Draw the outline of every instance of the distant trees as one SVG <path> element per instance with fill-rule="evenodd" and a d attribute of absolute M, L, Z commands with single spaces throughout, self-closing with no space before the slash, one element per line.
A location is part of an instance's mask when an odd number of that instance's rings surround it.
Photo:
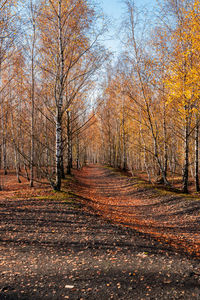
<path fill-rule="evenodd" d="M 200 43 L 199 36 L 199 15 L 200 5 L 199 1 L 165 1 L 162 8 L 167 7 L 168 14 L 162 16 L 151 34 L 151 42 L 147 37 L 147 32 L 142 28 L 140 36 L 141 23 L 140 16 L 133 2 L 130 0 L 126 1 L 127 9 L 126 28 L 125 28 L 127 40 L 126 50 L 119 60 L 118 67 L 114 68 L 112 73 L 109 71 L 104 90 L 104 112 L 101 113 L 98 121 L 101 138 L 102 149 L 105 149 L 102 161 L 114 166 L 125 168 L 126 163 L 129 170 L 140 169 L 147 171 L 149 180 L 157 177 L 158 181 L 168 185 L 171 178 L 182 172 L 182 188 L 184 192 L 188 193 L 189 175 L 195 177 L 196 190 L 199 191 L 199 78 L 199 47 Z"/>
<path fill-rule="evenodd" d="M 5 175 L 10 167 L 15 168 L 18 181 L 20 182 L 23 170 L 32 187 L 35 180 L 46 177 L 54 190 L 60 190 L 62 180 L 66 173 L 71 174 L 72 167 L 80 168 L 85 162 L 99 162 L 133 172 L 139 170 L 147 173 L 149 181 L 155 180 L 166 185 L 173 184 L 173 178 L 182 175 L 182 191 L 188 192 L 189 178 L 193 176 L 196 187 L 199 192 L 199 127 L 200 123 L 199 84 L 200 72 L 199 65 L 200 41 L 199 0 L 160 1 L 160 15 L 155 24 L 147 29 L 148 22 L 144 20 L 144 14 L 140 15 L 132 0 L 125 1 L 127 12 L 123 35 L 124 47 L 114 67 L 109 61 L 107 70 L 95 76 L 109 56 L 98 41 L 105 29 L 101 15 L 91 1 L 73 0 L 30 0 L 26 2 L 8 0 L 0 2 L 0 128 L 1 136 L 0 140 L 1 156 L 0 163 Z M 99 94 L 96 85 L 101 89 Z"/>
<path fill-rule="evenodd" d="M 41 58 L 40 63 L 46 82 L 50 88 L 48 92 L 53 105 L 52 113 L 54 117 L 55 127 L 55 157 L 56 165 L 55 169 L 56 177 L 55 181 L 50 181 L 55 190 L 60 190 L 62 174 L 62 166 L 64 150 L 63 138 L 65 138 L 67 142 L 68 163 L 67 168 L 69 174 L 71 173 L 72 157 L 72 146 L 73 122 L 72 109 L 76 101 L 80 100 L 80 94 L 86 93 L 91 77 L 94 73 L 101 65 L 106 57 L 97 43 L 98 35 L 101 34 L 98 30 L 95 34 L 93 26 L 96 18 L 94 10 L 86 1 L 76 1 L 57 0 L 53 1 L 43 1 L 40 15 L 39 26 L 41 34 Z M 64 130 L 63 123 L 66 117 L 66 131 Z M 92 40 L 89 36 L 90 31 L 93 35 Z"/>
<path fill-rule="evenodd" d="M 12 62 L 12 58 L 14 54 L 16 39 L 18 30 L 15 5 L 14 1 L 10 0 L 0 1 L 0 119 L 1 127 L 0 131 L 1 135 L 0 142 L 0 154 L 1 152 L 0 166 L 3 167 L 5 176 L 7 174 L 8 162 L 8 142 L 9 134 L 8 130 L 9 124 L 9 101 L 11 97 L 10 95 L 12 75 L 11 76 L 10 63 Z"/>
<path fill-rule="evenodd" d="M 33 187 L 33 181 L 45 176 L 56 191 L 61 189 L 61 180 L 65 173 L 64 169 L 67 165 L 67 173 L 71 173 L 74 150 L 77 146 L 77 165 L 80 165 L 81 136 L 80 129 L 87 123 L 89 103 L 87 97 L 90 86 L 94 87 L 93 75 L 103 64 L 107 57 L 105 50 L 98 41 L 105 29 L 103 20 L 96 10 L 95 6 L 88 1 L 72 0 L 68 1 L 64 0 L 31 0 L 25 3 L 10 1 L 3 1 L 0 7 L 1 12 L 0 33 L 0 76 L 1 86 L 0 95 L 2 143 L 1 147 L 2 153 L 2 164 L 6 174 L 7 167 L 15 165 L 17 177 L 20 183 L 21 167 L 25 168 L 27 178 Z M 12 25 L 15 19 L 20 23 L 21 29 L 17 31 L 16 26 L 14 32 Z M 19 39 L 15 41 L 16 34 Z M 14 154 L 9 149 L 14 149 Z M 84 118 L 82 115 L 85 110 Z"/>

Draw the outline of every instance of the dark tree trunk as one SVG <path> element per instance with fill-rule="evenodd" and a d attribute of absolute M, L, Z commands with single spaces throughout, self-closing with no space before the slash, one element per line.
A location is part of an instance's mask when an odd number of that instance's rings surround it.
<path fill-rule="evenodd" d="M 55 190 L 60 191 L 61 185 L 62 171 L 61 167 L 62 149 L 62 133 L 61 118 L 61 114 L 60 107 L 57 107 L 57 111 L 56 126 L 56 181 L 54 187 Z"/>
<path fill-rule="evenodd" d="M 199 182 L 199 119 L 197 115 L 196 114 L 196 119 L 195 136 L 195 179 L 196 191 L 198 192 L 200 191 Z"/>
<path fill-rule="evenodd" d="M 61 159 L 61 167 L 62 179 L 66 179 L 65 178 L 64 163 L 63 154 L 62 152 Z"/>
<path fill-rule="evenodd" d="M 71 151 L 72 153 L 71 142 L 71 138 L 70 121 L 70 114 L 68 110 L 67 112 L 67 155 L 68 153 L 67 158 L 67 174 L 70 175 L 71 175 L 72 161 L 72 155 Z"/>
<path fill-rule="evenodd" d="M 189 168 L 189 131 L 188 118 L 186 119 L 185 132 L 185 150 L 184 148 L 185 152 L 185 157 L 183 173 L 183 191 L 184 193 L 188 193 L 188 184 Z"/>
<path fill-rule="evenodd" d="M 76 168 L 79 169 L 80 167 L 80 156 L 79 141 L 79 136 L 77 133 L 76 140 Z"/>
<path fill-rule="evenodd" d="M 123 111 L 122 126 L 122 130 L 123 146 L 123 170 L 127 170 L 127 157 L 126 142 L 125 126 L 125 115 L 124 100 L 123 102 Z"/>
<path fill-rule="evenodd" d="M 167 134 L 166 119 L 166 108 L 164 103 L 164 112 L 163 125 L 164 141 L 164 173 L 166 178 L 167 176 L 168 160 L 168 156 L 167 149 L 168 151 L 167 142 Z"/>

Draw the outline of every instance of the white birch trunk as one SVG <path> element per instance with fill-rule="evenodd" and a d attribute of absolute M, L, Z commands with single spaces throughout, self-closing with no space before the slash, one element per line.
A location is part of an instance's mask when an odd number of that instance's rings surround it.
<path fill-rule="evenodd" d="M 58 93 L 56 101 L 57 105 L 56 106 L 56 180 L 54 188 L 59 191 L 61 187 L 61 182 L 62 172 L 61 168 L 62 148 L 62 111 L 63 103 L 64 81 L 64 60 L 63 45 L 62 26 L 61 22 L 62 10 L 62 0 L 58 0 L 58 25 L 59 33 L 58 31 L 59 37 L 59 74 L 58 83 L 56 87 L 55 87 Z"/>
<path fill-rule="evenodd" d="M 35 18 L 35 14 L 33 6 L 32 0 L 30 1 L 31 9 L 31 18 L 33 29 L 32 45 L 31 54 L 31 150 L 30 169 L 30 186 L 33 187 L 34 175 L 34 155 L 35 151 L 34 134 L 35 113 L 35 80 L 34 67 L 35 61 L 34 63 L 35 53 L 35 49 L 36 35 Z"/>

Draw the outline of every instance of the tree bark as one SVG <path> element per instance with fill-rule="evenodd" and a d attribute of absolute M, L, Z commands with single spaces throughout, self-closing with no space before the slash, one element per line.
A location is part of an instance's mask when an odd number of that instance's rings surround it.
<path fill-rule="evenodd" d="M 33 5 L 32 0 L 30 1 L 31 13 L 31 20 L 33 29 L 33 33 L 31 51 L 31 150 L 30 169 L 30 186 L 33 187 L 34 175 L 34 155 L 35 151 L 34 134 L 35 113 L 35 80 L 34 67 L 35 49 L 36 35 L 35 18 L 35 14 Z"/>
<path fill-rule="evenodd" d="M 125 126 L 125 114 L 124 99 L 123 100 L 123 105 L 122 109 L 123 109 L 122 115 L 123 113 L 122 120 L 122 131 L 123 147 L 123 170 L 127 170 L 127 157 L 126 142 Z"/>
<path fill-rule="evenodd" d="M 64 165 L 64 161 L 63 154 L 62 152 L 61 159 L 61 167 L 62 179 L 65 179 L 65 174 Z"/>
<path fill-rule="evenodd" d="M 56 128 L 56 180 L 54 189 L 58 191 L 60 191 L 61 185 L 61 181 L 62 175 L 61 166 L 62 148 L 62 131 L 61 116 L 61 112 L 60 107 L 61 106 L 57 107 Z"/>
<path fill-rule="evenodd" d="M 6 148 L 7 144 L 7 112 L 5 112 L 5 108 L 3 106 L 3 102 L 1 106 L 2 110 L 2 152 L 3 160 L 2 158 L 3 163 L 4 175 L 7 175 L 7 146 Z"/>
<path fill-rule="evenodd" d="M 16 143 L 14 136 L 14 125 L 13 114 L 11 114 L 11 119 L 12 133 L 14 144 L 14 148 L 15 162 L 15 166 L 17 179 L 20 184 L 21 182 L 19 172 L 20 172 L 19 163 L 19 156 L 17 148 Z"/>
<path fill-rule="evenodd" d="M 71 112 L 67 111 L 67 155 L 68 153 L 67 158 L 67 174 L 70 175 L 71 175 L 72 159 L 72 153 L 71 136 L 70 119 L 70 113 Z"/>
<path fill-rule="evenodd" d="M 167 149 L 168 151 L 167 140 L 167 134 L 166 119 L 166 111 L 165 102 L 164 104 L 164 111 L 163 126 L 164 142 L 164 173 L 166 178 L 167 176 L 168 160 L 168 154 Z"/>
<path fill-rule="evenodd" d="M 79 169 L 80 167 L 80 151 L 79 140 L 79 136 L 77 133 L 76 138 L 76 168 Z"/>
<path fill-rule="evenodd" d="M 186 117 L 185 131 L 184 148 L 184 153 L 185 157 L 184 160 L 183 177 L 183 191 L 184 193 L 188 193 L 188 183 L 189 167 L 189 130 L 188 117 Z"/>
<path fill-rule="evenodd" d="M 58 80 L 58 84 L 55 85 L 56 105 L 56 181 L 54 187 L 55 190 L 60 191 L 61 185 L 62 172 L 61 168 L 62 150 L 62 111 L 63 103 L 64 81 L 64 63 L 63 42 L 63 37 L 61 20 L 62 12 L 62 0 L 58 0 L 58 23 L 59 45 L 59 65 L 58 69 L 59 73 Z M 57 94 L 58 91 L 58 96 Z"/>
<path fill-rule="evenodd" d="M 195 181 L 196 191 L 198 192 L 200 191 L 199 180 L 199 119 L 197 114 L 196 113 L 196 118 L 195 135 Z"/>

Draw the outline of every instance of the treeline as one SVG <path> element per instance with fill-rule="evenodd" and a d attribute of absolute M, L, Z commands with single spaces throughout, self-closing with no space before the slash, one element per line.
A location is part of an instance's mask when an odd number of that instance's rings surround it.
<path fill-rule="evenodd" d="M 8 169 L 15 168 L 18 182 L 22 174 L 26 176 L 32 187 L 35 180 L 48 179 L 52 187 L 56 190 L 61 190 L 61 179 L 65 177 L 66 170 L 70 174 L 74 159 L 78 168 L 86 159 L 87 140 L 85 136 L 85 130 L 91 122 L 97 106 L 92 110 L 90 98 L 90 90 L 94 89 L 96 72 L 108 58 L 105 49 L 100 45 L 99 40 L 106 29 L 102 16 L 91 2 L 83 0 L 29 0 L 25 1 L 1 0 L 0 5 L 0 128 L 1 132 L 0 139 L 1 155 L 0 166 L 6 176 Z"/>
<path fill-rule="evenodd" d="M 122 23 L 120 37 L 123 47 L 116 64 L 108 62 L 108 54 L 99 42 L 102 38 L 106 29 L 103 15 L 91 1 L 75 0 L 0 0 L 0 147 L 1 151 L 0 167 L 6 175 L 8 169 L 15 168 L 18 182 L 23 171 L 32 186 L 36 180 L 47 178 L 54 190 L 60 190 L 62 179 L 66 173 L 70 174 L 72 166 L 78 168 L 86 162 L 104 163 L 127 170 L 145 171 L 150 182 L 156 180 L 169 186 L 176 177 L 182 176 L 182 190 L 188 193 L 189 177 L 193 179 L 199 192 L 199 145 L 200 105 L 199 101 L 200 55 L 200 0 L 160 0 L 154 13 L 149 16 L 144 10 L 138 11 L 132 0 L 125 0 L 126 14 Z M 107 62 L 106 73 L 101 67 Z M 100 96 L 97 87 L 99 82 L 101 86 Z"/>
<path fill-rule="evenodd" d="M 144 11 L 139 12 L 134 5 L 134 1 L 126 0 L 126 6 L 127 12 L 122 33 L 124 45 L 124 51 L 119 58 L 116 65 L 108 68 L 103 95 L 104 103 L 96 118 L 96 123 L 93 129 L 95 137 L 98 131 L 100 147 L 93 146 L 93 160 L 101 161 L 115 167 L 132 170 L 144 170 L 148 175 L 149 181 L 156 180 L 167 185 L 172 183 L 173 179 L 182 176 L 182 188 L 184 192 L 188 193 L 189 176 L 195 181 L 197 191 L 199 191 L 199 136 L 200 114 L 200 17 L 200 1 L 175 0 L 161 1 L 154 17 L 153 26 L 145 19 Z"/>

